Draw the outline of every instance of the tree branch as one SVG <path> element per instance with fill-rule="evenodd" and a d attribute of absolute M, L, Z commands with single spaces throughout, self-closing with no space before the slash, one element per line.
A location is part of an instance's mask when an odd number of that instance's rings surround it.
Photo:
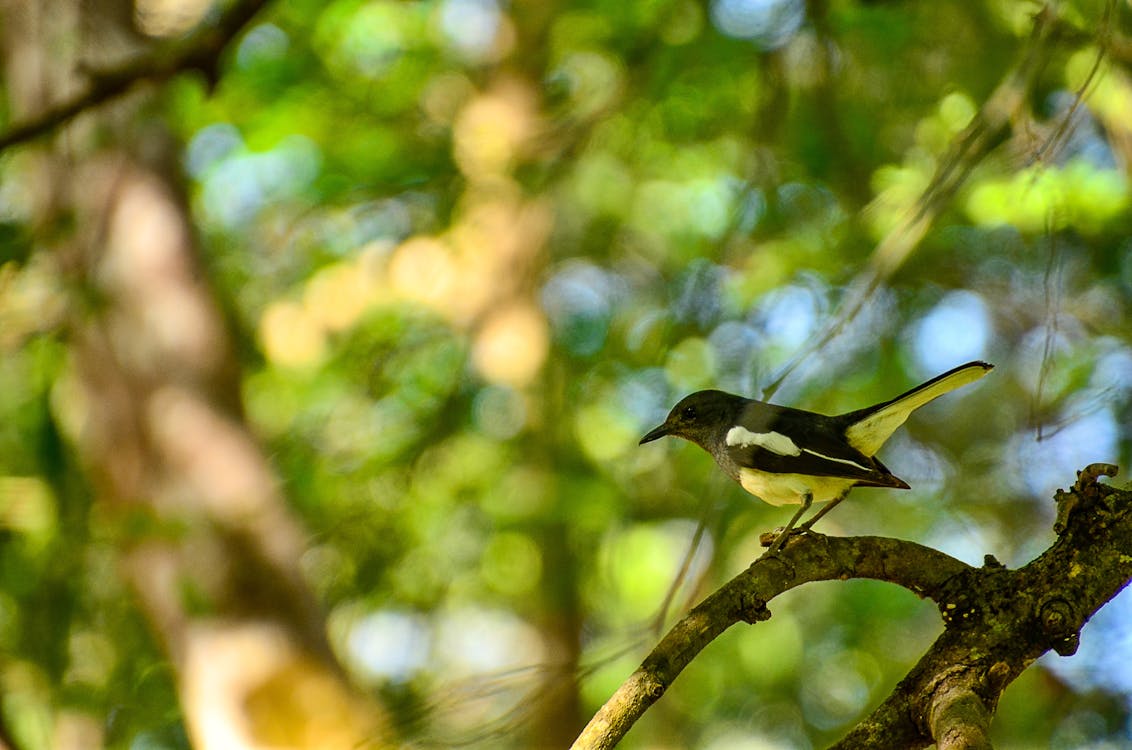
<path fill-rule="evenodd" d="M 1132 580 L 1132 558 L 1125 553 L 1126 541 L 1132 537 L 1132 493 L 1097 483 L 1098 477 L 1117 473 L 1113 465 L 1095 464 L 1080 472 L 1072 490 L 1058 492 L 1057 540 L 1042 555 L 1021 569 L 1009 571 L 988 554 L 983 568 L 973 568 L 940 552 L 909 542 L 875 537 L 835 538 L 812 533 L 793 538 L 778 555 L 762 557 L 695 608 L 672 629 L 593 718 L 573 745 L 574 750 L 611 749 L 703 648 L 736 621 L 754 623 L 771 617 L 765 605 L 776 595 L 809 581 L 866 577 L 895 583 L 938 603 L 946 630 L 887 698 L 833 747 L 918 748 L 937 743 L 940 748 L 989 748 L 989 723 L 1003 689 L 1037 658 L 1050 649 L 1064 656 L 1075 652 L 1082 624 Z"/>
<path fill-rule="evenodd" d="M 775 596 L 806 582 L 854 578 L 868 578 L 890 582 L 904 587 L 922 597 L 935 599 L 947 590 L 945 584 L 971 567 L 947 555 L 912 542 L 878 537 L 829 537 L 816 533 L 793 539 L 777 556 L 763 556 L 682 618 L 668 633 L 633 674 L 599 710 L 573 745 L 574 750 L 612 748 L 702 649 L 735 622 L 754 623 L 771 617 L 765 605 Z"/>
<path fill-rule="evenodd" d="M 215 24 L 202 29 L 187 38 L 156 47 L 109 70 L 87 71 L 88 85 L 66 100 L 57 103 L 29 119 L 11 126 L 0 135 L 0 152 L 12 146 L 49 134 L 83 112 L 124 94 L 143 81 L 163 81 L 188 70 L 200 70 L 212 84 L 217 80 L 219 57 L 227 46 L 266 4 L 268 0 L 238 0 L 229 7 Z"/>
<path fill-rule="evenodd" d="M 990 715 L 984 703 L 971 687 L 965 684 L 949 686 L 938 690 L 933 699 L 930 720 L 932 735 L 936 740 L 938 750 L 992 750 L 989 738 Z"/>

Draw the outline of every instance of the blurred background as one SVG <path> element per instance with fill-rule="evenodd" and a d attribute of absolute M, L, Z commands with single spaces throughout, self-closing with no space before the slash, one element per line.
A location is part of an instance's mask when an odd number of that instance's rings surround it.
<path fill-rule="evenodd" d="M 1053 542 L 1054 492 L 1091 461 L 1129 464 L 1132 357 L 1129 165 L 1132 161 L 1132 12 L 1126 2 L 990 0 L 942 4 L 871 0 L 666 0 L 509 3 L 504 0 L 278 0 L 272 3 L 9 1 L 3 5 L 6 128 L 99 81 L 133 55 L 197 44 L 241 7 L 257 12 L 222 50 L 0 156 L 0 740 L 15 748 L 181 748 L 301 745 L 224 736 L 216 686 L 286 663 L 300 676 L 254 696 L 300 703 L 351 685 L 330 716 L 358 719 L 348 740 L 326 727 L 305 730 L 307 747 L 386 746 L 508 748 L 564 747 L 648 651 L 660 629 L 759 556 L 758 537 L 791 514 L 753 500 L 688 443 L 636 444 L 686 392 L 710 386 L 831 414 L 869 405 L 972 358 L 996 363 L 992 375 L 919 411 L 879 455 L 912 491 L 859 490 L 818 528 L 828 534 L 885 534 L 931 545 L 974 565 L 991 553 L 1008 566 L 1022 566 Z M 870 712 L 942 630 L 935 606 L 891 585 L 854 581 L 805 586 L 773 602 L 770 622 L 733 628 L 701 655 L 623 741 L 624 748 L 821 748 Z M 1007 690 L 994 723 L 996 748 L 1118 748 L 1132 744 L 1132 596 L 1118 596 L 1088 624 L 1075 657 L 1045 656 Z"/>

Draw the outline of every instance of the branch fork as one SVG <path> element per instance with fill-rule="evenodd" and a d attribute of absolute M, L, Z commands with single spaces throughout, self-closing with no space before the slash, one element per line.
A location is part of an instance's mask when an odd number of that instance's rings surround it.
<path fill-rule="evenodd" d="M 756 623 L 770 618 L 768 603 L 778 594 L 811 581 L 868 578 L 891 582 L 937 603 L 946 629 L 886 700 L 832 747 L 918 748 L 936 744 L 941 750 L 990 748 L 989 725 L 1003 689 L 1048 649 L 1066 657 L 1078 649 L 1080 628 L 1095 612 L 1132 580 L 1132 558 L 1125 552 L 1125 540 L 1132 537 L 1132 493 L 1099 483 L 1098 478 L 1117 474 L 1115 465 L 1094 463 L 1080 472 L 1072 489 L 1055 494 L 1059 510 L 1055 530 L 1059 538 L 1041 555 L 1022 568 L 1010 571 L 989 554 L 978 569 L 933 549 L 907 541 L 877 537 L 831 537 L 812 532 L 792 537 L 781 551 L 761 557 L 677 622 L 631 676 L 599 710 L 572 746 L 576 750 L 612 748 L 705 646 L 736 622 Z"/>

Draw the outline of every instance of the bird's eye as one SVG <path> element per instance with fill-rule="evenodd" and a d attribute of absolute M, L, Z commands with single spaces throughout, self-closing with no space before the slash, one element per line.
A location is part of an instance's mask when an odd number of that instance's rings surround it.
<path fill-rule="evenodd" d="M 697 412 L 695 406 L 685 406 L 681 411 L 681 417 L 686 420 L 691 420 L 695 419 Z"/>

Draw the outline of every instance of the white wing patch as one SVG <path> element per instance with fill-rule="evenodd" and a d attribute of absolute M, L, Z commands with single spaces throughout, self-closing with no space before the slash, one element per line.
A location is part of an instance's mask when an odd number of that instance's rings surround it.
<path fill-rule="evenodd" d="M 741 426 L 734 426 L 728 432 L 725 439 L 728 446 L 733 447 L 743 447 L 758 446 L 782 456 L 799 456 L 802 451 L 791 438 L 778 432 L 756 433 Z"/>
<path fill-rule="evenodd" d="M 805 452 L 825 460 L 833 461 L 849 465 L 867 472 L 871 472 L 873 470 L 851 459 L 838 458 L 826 455 L 814 450 L 808 449 L 802 449 Z"/>

